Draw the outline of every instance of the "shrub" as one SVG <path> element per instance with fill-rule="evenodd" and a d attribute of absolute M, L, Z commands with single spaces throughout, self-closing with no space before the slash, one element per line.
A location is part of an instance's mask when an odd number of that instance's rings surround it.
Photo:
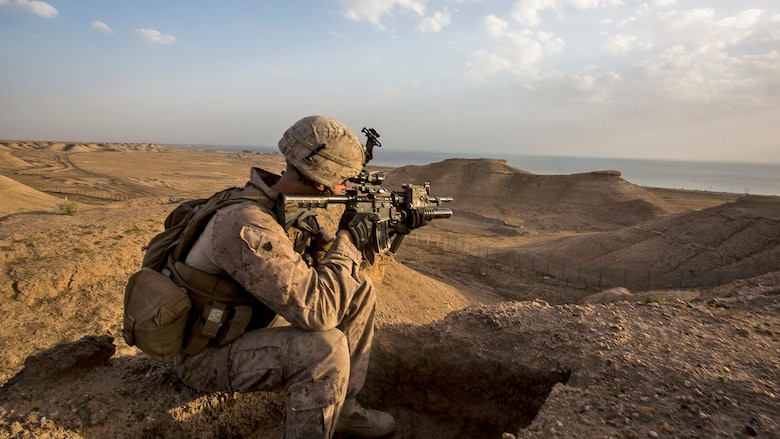
<path fill-rule="evenodd" d="M 71 216 L 75 215 L 77 210 L 77 206 L 76 202 L 67 199 L 67 196 L 64 201 L 58 204 L 58 209 L 63 213 L 67 215 Z"/>

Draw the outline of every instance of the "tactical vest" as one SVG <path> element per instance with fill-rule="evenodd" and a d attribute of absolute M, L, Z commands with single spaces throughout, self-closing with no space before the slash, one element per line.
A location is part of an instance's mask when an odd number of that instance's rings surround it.
<path fill-rule="evenodd" d="M 275 203 L 263 194 L 247 194 L 240 188 L 228 188 L 209 197 L 184 202 L 171 212 L 165 220 L 165 230 L 153 237 L 146 250 L 141 269 L 129 278 L 125 290 L 122 336 L 129 346 L 137 346 L 152 357 L 164 362 L 171 361 L 178 353 L 195 354 L 210 346 L 222 346 L 234 340 L 247 331 L 268 326 L 278 317 L 274 312 L 227 275 L 216 275 L 199 270 L 184 263 L 187 254 L 217 210 L 230 204 L 252 202 L 275 218 Z M 329 241 L 313 217 L 296 223 L 287 232 L 295 249 L 310 266 L 318 262 L 317 254 L 326 252 Z"/>
<path fill-rule="evenodd" d="M 227 275 L 216 275 L 199 270 L 182 262 L 186 255 L 171 257 L 166 267 L 170 272 L 171 280 L 186 289 L 192 305 L 182 352 L 186 354 L 194 354 L 209 346 L 223 346 L 231 342 L 247 331 L 268 327 L 273 320 L 287 322 Z M 318 242 L 331 241 L 324 233 L 314 217 L 309 217 L 306 221 L 294 224 L 288 231 L 288 236 L 295 250 L 310 267 L 319 262 L 329 245 L 318 245 Z M 266 197 L 252 200 L 267 213 L 276 218 L 274 210 L 275 203 Z"/>

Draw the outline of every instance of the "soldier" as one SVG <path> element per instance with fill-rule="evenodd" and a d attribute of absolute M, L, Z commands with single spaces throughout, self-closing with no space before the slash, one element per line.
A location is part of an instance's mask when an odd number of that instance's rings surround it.
<path fill-rule="evenodd" d="M 232 392 L 284 390 L 286 409 L 286 438 L 330 438 L 336 433 L 368 438 L 389 436 L 395 429 L 395 419 L 388 413 L 363 407 L 355 400 L 365 381 L 373 335 L 376 299 L 371 280 L 359 273 L 362 256 L 359 250 L 370 238 L 370 221 L 362 214 L 346 213 L 342 216 L 336 238 L 330 242 L 321 235 L 315 220 L 286 232 L 279 224 L 273 211 L 261 203 L 243 202 L 218 209 L 188 254 L 185 264 L 206 273 L 228 276 L 242 288 L 252 309 L 252 318 L 243 335 L 223 347 L 211 344 L 199 353 L 179 355 L 174 362 L 183 383 L 198 390 Z M 278 145 L 288 163 L 281 177 L 255 167 L 243 190 L 248 194 L 265 196 L 272 201 L 281 193 L 340 193 L 349 179 L 359 174 L 365 162 L 365 149 L 355 134 L 338 120 L 321 116 L 310 116 L 300 120 L 285 132 Z"/>

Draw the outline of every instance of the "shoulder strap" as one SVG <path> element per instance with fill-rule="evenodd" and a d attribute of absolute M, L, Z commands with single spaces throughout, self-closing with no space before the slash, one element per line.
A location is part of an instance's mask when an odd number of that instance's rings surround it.
<path fill-rule="evenodd" d="M 220 209 L 232 204 L 244 202 L 254 202 L 273 213 L 275 202 L 262 193 L 252 194 L 245 193 L 242 188 L 236 187 L 232 187 L 216 193 L 210 197 L 207 201 L 196 209 L 191 215 L 191 217 L 186 219 L 187 223 L 179 238 L 171 255 L 173 262 L 179 261 L 183 261 L 195 241 L 200 235 L 215 212 Z"/>

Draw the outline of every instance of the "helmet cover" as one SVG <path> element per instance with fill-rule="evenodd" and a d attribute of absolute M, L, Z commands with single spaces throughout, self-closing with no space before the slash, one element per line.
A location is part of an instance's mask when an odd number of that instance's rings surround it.
<path fill-rule="evenodd" d="M 358 175 L 365 165 L 365 148 L 355 134 L 346 126 L 334 118 L 318 115 L 305 117 L 297 122 L 285 132 L 279 142 L 278 147 L 287 160 L 298 172 L 311 181 L 322 184 L 328 188 L 333 188 L 347 180 Z"/>

